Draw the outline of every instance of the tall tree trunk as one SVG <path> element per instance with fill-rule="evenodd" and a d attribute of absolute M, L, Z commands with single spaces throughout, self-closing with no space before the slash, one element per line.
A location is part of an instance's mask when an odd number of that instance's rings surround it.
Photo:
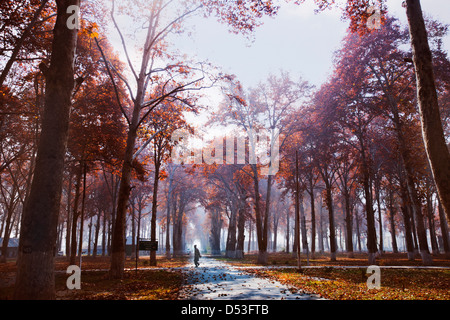
<path fill-rule="evenodd" d="M 405 172 L 405 176 L 406 186 L 411 203 L 412 215 L 412 224 L 416 226 L 414 229 L 414 237 L 417 230 L 417 236 L 419 243 L 421 257 L 424 265 L 432 265 L 432 258 L 429 251 L 423 217 L 421 204 L 417 192 L 414 181 L 414 172 L 411 163 L 413 162 L 411 152 L 407 147 L 404 135 L 401 120 L 400 122 L 398 111 L 394 109 L 394 122 L 396 129 L 400 152 L 400 160 Z"/>
<path fill-rule="evenodd" d="M 297 259 L 297 266 L 300 271 L 301 267 L 301 261 L 300 238 L 300 196 L 299 173 L 298 152 L 296 149 L 296 153 L 295 176 L 295 194 L 294 192 L 295 198 L 295 218 L 294 237 L 293 250 L 293 254 Z"/>
<path fill-rule="evenodd" d="M 325 181 L 326 189 L 326 202 L 328 211 L 329 221 L 329 229 L 330 233 L 329 237 L 330 241 L 330 260 L 332 261 L 336 261 L 336 238 L 335 231 L 334 212 L 332 198 L 332 193 L 331 186 L 329 182 L 330 181 Z"/>
<path fill-rule="evenodd" d="M 259 252 L 262 255 L 258 257 L 258 261 L 263 264 L 267 264 L 268 258 L 267 251 L 268 247 L 269 231 L 270 206 L 273 176 L 269 174 L 267 180 L 266 198 L 264 214 L 263 220 L 262 241 L 262 247 Z M 270 166 L 272 165 L 271 161 L 269 165 Z"/>
<path fill-rule="evenodd" d="M 157 210 L 158 204 L 157 200 L 158 192 L 159 180 L 160 168 L 161 162 L 156 159 L 155 164 L 155 169 L 153 189 L 152 207 L 151 226 L 150 230 L 151 234 L 150 236 L 151 240 L 152 241 L 156 241 L 156 228 Z M 155 266 L 157 265 L 156 254 L 156 250 L 151 250 L 150 253 L 150 264 L 151 266 Z"/>
<path fill-rule="evenodd" d="M 226 246 L 226 252 L 225 256 L 229 258 L 235 258 L 236 250 L 236 234 L 237 218 L 238 212 L 237 207 L 234 201 L 230 201 L 230 216 L 228 230 Z"/>
<path fill-rule="evenodd" d="M 406 246 L 407 256 L 410 261 L 414 260 L 415 256 L 412 229 L 411 222 L 411 218 L 409 210 L 409 203 L 405 183 L 401 183 L 401 192 L 402 204 L 401 208 L 403 217 L 404 225 L 405 230 L 404 231 Z"/>
<path fill-rule="evenodd" d="M 172 204 L 173 205 L 172 212 L 173 229 L 172 234 L 172 247 L 173 257 L 175 257 L 179 255 L 179 251 L 178 253 L 179 248 L 177 247 L 178 243 L 178 221 L 177 204 L 176 206 L 178 194 L 177 196 L 176 194 L 174 200 Z"/>
<path fill-rule="evenodd" d="M 171 251 L 170 242 L 170 228 L 171 218 L 170 220 L 171 214 L 170 210 L 172 198 L 173 172 L 173 170 L 169 169 L 170 170 L 169 177 L 169 185 L 167 199 L 166 223 L 167 227 L 166 228 L 166 239 L 165 243 L 166 247 L 166 257 L 169 258 L 171 257 L 170 249 Z"/>
<path fill-rule="evenodd" d="M 355 215 L 356 221 L 356 230 L 357 236 L 358 252 L 361 253 L 362 251 L 361 237 L 360 228 L 360 221 L 358 213 L 356 211 L 356 217 Z"/>
<path fill-rule="evenodd" d="M 220 237 L 221 231 L 222 221 L 220 217 L 220 212 L 218 208 L 212 208 L 211 211 L 211 229 L 210 236 L 211 254 L 214 255 L 220 255 Z"/>
<path fill-rule="evenodd" d="M 314 258 L 315 256 L 316 238 L 316 226 L 315 209 L 314 188 L 314 187 L 310 181 L 310 189 L 309 193 L 310 197 L 311 217 L 311 258 L 315 259 Z"/>
<path fill-rule="evenodd" d="M 141 203 L 139 200 L 138 209 L 137 227 L 136 238 L 136 249 L 135 247 L 136 252 L 135 255 L 136 253 L 135 260 L 136 258 L 138 262 L 139 260 L 140 253 L 139 246 L 141 229 L 141 225 L 142 207 Z"/>
<path fill-rule="evenodd" d="M 365 199 L 366 210 L 367 230 L 367 239 L 368 259 L 368 263 L 373 266 L 376 262 L 377 244 L 377 239 L 375 225 L 375 219 L 373 207 L 373 201 L 370 178 L 370 173 L 368 161 L 368 158 L 366 154 L 366 148 L 364 144 L 364 138 L 359 136 L 360 147 L 361 145 L 362 171 L 362 176 Z"/>
<path fill-rule="evenodd" d="M 447 258 L 450 258 L 450 244 L 448 223 L 447 222 L 444 211 L 440 203 L 440 201 L 438 201 L 438 205 L 440 224 L 442 237 L 444 250 L 445 254 Z"/>
<path fill-rule="evenodd" d="M 421 7 L 420 0 L 406 0 L 406 9 L 409 27 L 417 84 L 417 92 L 419 109 L 421 120 L 423 138 L 430 165 L 441 202 L 448 219 L 450 220 L 450 153 L 445 140 L 443 128 L 441 120 L 433 68 L 432 57 L 431 51 L 428 42 L 428 38 Z"/>
<path fill-rule="evenodd" d="M 235 257 L 238 259 L 243 259 L 244 257 L 244 252 L 245 232 L 245 211 L 244 207 L 241 207 L 240 207 L 238 211 L 238 227 L 237 225 L 238 230 L 236 248 L 236 252 Z M 241 205 L 243 206 L 246 204 L 245 203 Z"/>
<path fill-rule="evenodd" d="M 92 235 L 93 217 L 92 215 L 91 217 L 88 226 L 88 247 L 87 252 L 88 256 L 91 256 L 91 251 Z"/>
<path fill-rule="evenodd" d="M 428 222 L 429 228 L 430 240 L 432 248 L 432 253 L 436 255 L 439 254 L 439 250 L 437 242 L 435 226 L 434 219 L 433 205 L 432 204 L 431 194 L 427 193 L 426 198 L 426 206 Z"/>
<path fill-rule="evenodd" d="M 107 244 L 106 248 L 107 247 L 106 251 L 108 256 L 112 255 L 111 254 L 111 234 L 113 229 L 112 224 L 113 217 L 111 216 L 109 216 L 107 220 Z"/>
<path fill-rule="evenodd" d="M 79 6 L 79 0 L 57 0 L 57 18 L 53 33 L 54 35 L 50 68 L 45 70 L 46 80 L 45 101 L 41 132 L 37 152 L 36 163 L 29 196 L 23 210 L 14 299 L 55 299 L 54 265 L 55 245 L 57 235 L 56 231 L 59 215 L 64 165 L 71 105 L 71 98 L 74 86 L 73 69 L 78 30 L 67 28 L 67 21 L 72 13 L 67 13 L 68 7 L 72 5 Z"/>
<path fill-rule="evenodd" d="M 319 226 L 319 239 L 318 237 L 319 243 L 319 249 L 320 253 L 322 253 L 324 252 L 324 248 L 323 221 L 323 200 L 322 193 L 320 193 L 320 200 L 319 215 L 320 219 Z"/>
<path fill-rule="evenodd" d="M 16 194 L 17 190 L 16 188 L 16 184 L 13 184 L 12 191 L 10 195 L 9 203 L 8 203 L 6 212 L 4 213 L 6 216 L 5 227 L 5 231 L 4 233 L 2 246 L 1 250 L 0 263 L 6 263 L 6 260 L 8 252 L 9 241 L 12 228 L 12 224 L 11 222 L 13 214 L 15 207 L 16 199 Z"/>
<path fill-rule="evenodd" d="M 398 253 L 398 249 L 396 237 L 395 222 L 395 214 L 396 212 L 394 206 L 394 200 L 393 191 L 389 189 L 388 194 L 388 199 L 387 204 L 389 211 L 390 230 L 392 241 L 392 245 L 393 253 Z"/>
<path fill-rule="evenodd" d="M 106 219 L 107 221 L 106 212 L 105 210 L 103 213 L 103 219 L 102 224 L 103 222 L 102 229 L 102 256 L 104 256 L 106 255 L 107 243 L 107 239 L 106 234 L 107 228 Z"/>
<path fill-rule="evenodd" d="M 379 252 L 381 253 L 384 251 L 383 236 L 382 215 L 381 210 L 381 206 L 380 193 L 381 191 L 380 182 L 377 176 L 375 182 L 375 192 L 377 204 L 378 217 L 379 231 Z"/>
<path fill-rule="evenodd" d="M 153 21 L 149 21 L 149 25 L 145 42 L 139 74 L 137 78 L 136 94 L 134 101 L 132 117 L 129 125 L 127 137 L 126 146 L 122 168 L 117 207 L 111 250 L 111 264 L 109 273 L 112 278 L 120 279 L 123 278 L 125 261 L 125 244 L 126 214 L 131 188 L 130 186 L 131 174 L 133 166 L 133 158 L 139 124 L 141 120 L 141 111 L 146 92 L 148 66 L 151 56 L 151 42 L 153 39 L 155 31 L 152 27 L 156 23 Z M 152 14 L 152 20 L 156 18 Z"/>
<path fill-rule="evenodd" d="M 299 200 L 300 218 L 301 229 L 302 241 L 302 247 L 303 251 L 305 254 L 309 254 L 308 245 L 307 233 L 306 222 L 305 212 L 303 202 L 303 195 L 301 195 Z"/>
<path fill-rule="evenodd" d="M 289 216 L 290 211 L 290 207 L 288 205 L 288 209 L 286 213 L 286 250 L 285 248 L 287 254 L 288 253 L 290 252 L 289 245 L 290 247 L 290 214 Z"/>
<path fill-rule="evenodd" d="M 118 200 L 114 228 L 112 233 L 111 250 L 111 263 L 109 272 L 111 277 L 115 279 L 119 279 L 123 278 L 125 259 L 125 238 L 126 218 L 126 214 L 131 187 L 130 184 L 132 169 L 133 154 L 137 135 L 137 126 L 139 119 L 139 114 L 140 108 L 135 104 L 133 115 L 133 119 L 128 132 L 126 149 L 125 152 L 123 165 L 118 196 Z"/>
<path fill-rule="evenodd" d="M 78 253 L 80 264 L 80 268 L 81 266 L 82 252 L 83 243 L 84 229 L 85 208 L 86 188 L 86 181 L 87 169 L 86 164 L 84 161 L 83 168 L 83 191 L 82 195 L 81 212 L 80 225 L 79 244 Z"/>
<path fill-rule="evenodd" d="M 395 218 L 394 220 L 395 215 L 395 211 L 392 207 L 390 211 L 390 229 L 392 240 L 392 247 L 393 253 L 398 253 L 398 249 L 396 237 L 395 222 Z"/>
<path fill-rule="evenodd" d="M 424 222 L 424 218 L 422 212 L 422 207 L 419 200 L 417 196 L 416 196 L 411 200 L 415 202 L 411 206 L 413 211 L 414 221 L 416 228 L 419 247 L 423 265 L 432 265 L 432 259 L 431 255 L 429 251 L 428 244 Z M 417 192 L 415 188 L 414 183 L 411 176 L 407 175 L 408 189 L 410 189 L 410 194 L 417 195 Z"/>
<path fill-rule="evenodd" d="M 132 237 L 131 235 L 132 240 L 131 247 L 131 260 L 135 260 L 136 258 L 136 213 L 134 200 L 134 198 L 132 202 L 130 199 L 131 209 L 131 229 Z"/>
<path fill-rule="evenodd" d="M 70 177 L 69 178 L 68 188 L 67 205 L 67 218 L 66 227 L 65 252 L 67 257 L 71 256 L 70 255 L 70 248 L 71 232 L 72 212 L 71 208 L 72 194 L 72 174 L 69 173 Z"/>
<path fill-rule="evenodd" d="M 277 242 L 278 224 L 278 220 L 276 218 L 276 214 L 274 214 L 273 217 L 273 237 L 272 248 L 272 252 L 277 252 Z"/>
<path fill-rule="evenodd" d="M 251 218 L 249 221 L 249 234 L 248 245 L 247 252 L 250 252 L 251 250 L 251 245 L 253 237 L 253 226 Z"/>
<path fill-rule="evenodd" d="M 98 247 L 99 232 L 100 228 L 101 214 L 101 210 L 99 210 L 96 221 L 96 224 L 94 233 L 93 248 L 93 255 L 94 259 L 97 255 Z"/>
<path fill-rule="evenodd" d="M 346 250 L 349 258 L 353 258 L 354 257 L 353 246 L 353 221 L 350 202 L 350 195 L 347 189 L 345 193 L 344 191 L 345 218 L 346 232 Z"/>
<path fill-rule="evenodd" d="M 81 182 L 82 174 L 81 163 L 80 166 L 79 170 L 77 174 L 77 177 L 74 202 L 71 227 L 72 227 L 71 234 L 70 260 L 69 262 L 71 265 L 75 265 L 76 261 L 77 240 L 77 236 L 78 218 L 80 214 L 79 210 L 78 210 L 80 194 Z"/>
<path fill-rule="evenodd" d="M 294 231 L 292 247 L 292 257 L 294 258 L 298 258 L 298 250 L 300 230 L 300 224 L 299 203 L 297 194 L 297 190 L 294 194 L 295 198 L 294 205 L 294 228 L 293 226 Z"/>
<path fill-rule="evenodd" d="M 267 264 L 267 243 L 263 232 L 263 221 L 261 215 L 260 197 L 259 190 L 259 181 L 257 169 L 256 165 L 252 163 L 251 167 L 253 172 L 253 178 L 255 199 L 254 204 L 255 202 L 255 214 L 256 234 L 258 246 L 258 255 L 257 262 L 264 265 Z"/>

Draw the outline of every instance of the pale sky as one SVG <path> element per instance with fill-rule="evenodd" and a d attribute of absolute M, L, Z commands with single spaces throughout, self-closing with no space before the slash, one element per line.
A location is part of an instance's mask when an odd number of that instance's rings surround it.
<path fill-rule="evenodd" d="M 202 17 L 190 17 L 185 28 L 190 31 L 190 36 L 185 33 L 175 37 L 173 42 L 177 50 L 194 57 L 199 61 L 207 60 L 220 68 L 225 72 L 236 75 L 245 88 L 256 86 L 260 81 L 264 81 L 270 73 L 276 73 L 280 70 L 289 71 L 293 79 L 300 77 L 319 87 L 326 80 L 331 71 L 333 54 L 340 46 L 347 29 L 349 22 L 341 20 L 341 11 L 337 8 L 316 14 L 313 0 L 306 0 L 303 5 L 283 4 L 277 16 L 270 18 L 265 16 L 263 25 L 257 28 L 252 42 L 242 35 L 230 33 L 227 25 L 219 23 L 214 17 L 206 19 Z M 424 13 L 442 22 L 450 24 L 450 0 L 421 0 Z M 405 9 L 401 7 L 402 0 L 387 0 L 389 14 L 399 18 L 406 26 L 406 16 Z M 116 31 L 112 29 L 111 40 L 119 53 L 123 53 Z M 444 48 L 450 53 L 450 35 L 444 41 Z M 213 94 L 213 99 L 206 103 L 213 107 L 217 102 L 217 94 Z M 131 51 L 132 56 L 140 58 L 140 53 Z M 126 28 L 131 25 L 125 20 L 121 25 Z"/>
<path fill-rule="evenodd" d="M 194 53 L 201 59 L 207 59 L 220 66 L 226 71 L 237 75 L 245 86 L 253 86 L 266 78 L 269 73 L 276 73 L 281 69 L 289 71 L 294 77 L 301 76 L 315 85 L 319 85 L 324 82 L 331 69 L 333 52 L 339 48 L 348 26 L 348 21 L 341 21 L 341 13 L 339 9 L 328 10 L 317 14 L 313 13 L 315 6 L 312 0 L 308 0 L 302 5 L 283 5 L 277 17 L 264 19 L 264 25 L 258 28 L 255 33 L 254 42 L 247 41 L 244 36 L 229 33 L 226 25 L 220 24 L 213 18 L 208 19 L 194 18 L 191 23 L 196 25 L 191 39 L 177 42 L 180 50 L 187 53 Z M 423 11 L 442 22 L 450 23 L 450 0 L 421 0 Z M 388 0 L 389 13 L 406 23 L 406 16 L 405 9 L 401 7 L 402 0 Z M 450 52 L 450 37 L 448 36 L 444 43 L 446 49 Z"/>

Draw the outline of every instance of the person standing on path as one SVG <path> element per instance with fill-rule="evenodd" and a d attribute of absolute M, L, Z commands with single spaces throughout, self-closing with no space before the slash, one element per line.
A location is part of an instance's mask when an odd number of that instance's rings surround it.
<path fill-rule="evenodd" d="M 201 256 L 200 252 L 197 247 L 198 246 L 194 245 L 194 259 L 195 267 L 198 267 L 199 265 L 199 259 Z"/>

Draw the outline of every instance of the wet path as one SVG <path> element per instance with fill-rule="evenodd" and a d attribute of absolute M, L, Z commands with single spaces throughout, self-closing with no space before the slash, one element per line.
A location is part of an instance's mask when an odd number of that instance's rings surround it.
<path fill-rule="evenodd" d="M 198 268 L 192 267 L 185 269 L 186 282 L 179 295 L 179 299 L 204 300 L 273 300 L 281 300 L 285 299 L 292 300 L 315 300 L 321 298 L 314 295 L 304 293 L 296 289 L 273 280 L 258 277 L 253 274 L 248 273 L 238 267 L 234 267 L 224 262 L 211 258 L 202 258 Z"/>

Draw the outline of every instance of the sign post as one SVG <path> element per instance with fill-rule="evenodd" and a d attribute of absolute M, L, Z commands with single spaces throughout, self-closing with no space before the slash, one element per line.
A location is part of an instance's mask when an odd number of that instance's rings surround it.
<path fill-rule="evenodd" d="M 138 246 L 140 251 L 157 251 L 158 249 L 158 242 L 156 239 L 155 241 L 149 240 L 142 240 L 138 241 Z"/>
<path fill-rule="evenodd" d="M 139 243 L 139 250 L 142 251 L 157 251 L 158 249 L 158 241 L 144 240 L 140 240 Z"/>

